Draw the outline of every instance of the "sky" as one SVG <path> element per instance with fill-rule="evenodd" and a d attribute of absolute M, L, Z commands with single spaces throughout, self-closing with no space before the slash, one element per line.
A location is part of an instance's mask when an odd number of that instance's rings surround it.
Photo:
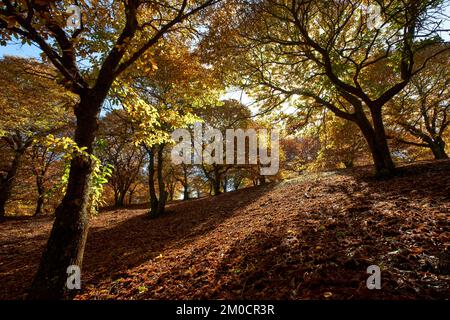
<path fill-rule="evenodd" d="M 11 42 L 6 46 L 0 46 L 0 58 L 4 56 L 5 55 L 9 55 L 26 57 L 30 57 L 40 59 L 40 55 L 41 51 L 38 47 L 34 46 L 27 45 L 23 45 L 19 42 Z"/>

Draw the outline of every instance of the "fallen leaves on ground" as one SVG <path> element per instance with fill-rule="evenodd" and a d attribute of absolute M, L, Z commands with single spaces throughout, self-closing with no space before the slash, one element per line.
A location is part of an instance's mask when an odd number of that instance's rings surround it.
<path fill-rule="evenodd" d="M 442 161 L 404 167 L 395 179 L 381 181 L 370 178 L 368 169 L 347 170 L 251 188 L 217 196 L 177 203 L 169 206 L 167 215 L 154 220 L 146 218 L 146 209 L 127 209 L 104 212 L 93 219 L 86 249 L 82 277 L 82 290 L 76 299 L 419 299 L 441 299 L 449 297 L 450 267 L 450 161 Z M 38 264 L 40 255 L 51 227 L 51 217 L 20 221 L 9 221 L 0 226 L 0 278 L 2 283 L 0 298 L 22 299 Z M 370 290 L 366 288 L 367 268 L 370 264 L 381 267 L 382 290 Z"/>

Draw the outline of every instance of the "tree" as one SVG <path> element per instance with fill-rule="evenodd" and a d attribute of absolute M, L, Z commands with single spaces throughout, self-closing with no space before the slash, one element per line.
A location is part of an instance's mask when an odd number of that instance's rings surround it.
<path fill-rule="evenodd" d="M 445 133 L 450 124 L 450 55 L 448 51 L 446 53 L 430 61 L 427 67 L 413 77 L 409 85 L 390 103 L 390 107 L 387 114 L 392 122 L 390 127 L 396 140 L 404 144 L 421 147 L 429 148 L 436 159 L 447 159 L 448 157 L 445 148 L 446 144 L 444 140 Z M 440 50 L 440 45 L 436 47 L 431 47 L 427 50 L 429 54 Z"/>
<path fill-rule="evenodd" d="M 141 171 L 145 155 L 141 148 L 134 146 L 132 137 L 133 133 L 130 119 L 126 113 L 122 110 L 113 110 L 101 119 L 99 137 L 101 141 L 98 152 L 102 161 L 113 166 L 113 173 L 109 179 L 109 183 L 114 191 L 114 205 L 121 208 L 125 203 L 125 198 L 135 183 Z"/>
<path fill-rule="evenodd" d="M 57 172 L 53 174 L 49 174 L 49 172 L 52 168 L 60 159 L 61 155 L 54 151 L 50 150 L 45 144 L 37 143 L 32 146 L 30 155 L 32 166 L 31 170 L 35 178 L 36 185 L 38 196 L 34 215 L 36 216 L 42 213 L 45 200 L 53 191 L 53 187 L 57 186 L 57 179 L 61 177 L 61 172 Z"/>
<path fill-rule="evenodd" d="M 168 195 L 166 188 L 164 174 L 167 161 L 167 147 L 170 142 L 170 133 L 175 129 L 185 127 L 197 120 L 193 113 L 195 109 L 202 107 L 209 101 L 217 96 L 217 92 L 220 86 L 213 74 L 200 61 L 198 57 L 182 39 L 176 38 L 168 44 L 159 46 L 153 53 L 152 59 L 158 68 L 143 69 L 132 68 L 122 76 L 118 85 L 118 99 L 124 106 L 132 121 L 134 128 L 135 143 L 141 145 L 147 153 L 148 164 L 150 209 L 149 216 L 153 218 L 163 214 Z M 135 103 L 137 98 L 141 103 Z"/>
<path fill-rule="evenodd" d="M 352 122 L 340 118 L 329 112 L 326 119 L 324 119 L 320 129 L 320 147 L 318 156 L 316 162 L 316 166 L 324 168 L 333 169 L 343 164 L 347 168 L 352 168 L 357 160 L 363 158 L 366 153 L 367 146 L 364 142 L 364 138 L 356 125 Z"/>
<path fill-rule="evenodd" d="M 315 135 L 309 134 L 304 137 L 300 138 L 294 137 L 289 137 L 281 141 L 281 148 L 282 148 L 284 157 L 281 166 L 284 171 L 297 174 L 301 174 L 303 172 L 307 169 L 309 164 L 313 163 L 316 159 L 320 148 L 320 143 L 319 138 Z"/>
<path fill-rule="evenodd" d="M 188 200 L 190 197 L 190 187 L 189 178 L 192 173 L 194 170 L 193 166 L 186 164 L 183 163 L 178 166 L 173 166 L 174 168 L 174 176 L 175 178 L 183 188 L 183 200 Z"/>
<path fill-rule="evenodd" d="M 440 32 L 439 9 L 440 1 L 433 0 L 421 1 L 343 1 L 325 0 L 321 1 L 303 0 L 285 1 L 273 0 L 247 1 L 243 0 L 236 3 L 238 14 L 225 17 L 224 13 L 218 13 L 212 22 L 211 35 L 203 45 L 210 50 L 210 60 L 232 71 L 231 81 L 246 89 L 259 101 L 266 101 L 265 105 L 272 109 L 289 103 L 304 108 L 314 107 L 319 104 L 327 108 L 337 116 L 353 122 L 358 126 L 367 142 L 378 175 L 391 175 L 395 173 L 395 167 L 389 151 L 382 114 L 384 106 L 408 84 L 414 75 L 420 72 L 432 57 L 439 55 L 445 48 L 427 57 L 419 64 L 415 59 L 418 53 L 423 52 L 428 46 L 441 40 L 434 38 Z M 395 66 L 395 74 L 375 84 L 368 80 L 368 75 L 381 66 L 387 64 Z M 373 24 L 367 7 L 377 5 L 382 16 L 377 16 L 379 23 Z M 238 57 L 231 62 L 225 57 L 232 53 Z M 435 40 L 418 42 L 422 39 Z"/>
<path fill-rule="evenodd" d="M 54 224 L 38 270 L 29 293 L 29 298 L 60 298 L 64 293 L 67 267 L 71 265 L 81 266 L 88 229 L 88 211 L 90 195 L 89 181 L 93 168 L 92 158 L 85 155 L 92 153 L 94 140 L 98 130 L 98 119 L 101 108 L 115 79 L 129 67 L 135 63 L 148 64 L 149 51 L 167 34 L 175 31 L 175 26 L 181 27 L 183 22 L 201 13 L 204 9 L 217 3 L 220 0 L 189 1 L 185 0 L 153 2 L 139 0 L 117 1 L 78 1 L 83 15 L 80 28 L 70 33 L 66 25 L 65 9 L 72 1 L 21 1 L 3 0 L 0 6 L 0 42 L 4 43 L 14 38 L 23 39 L 24 42 L 32 42 L 40 48 L 46 57 L 59 71 L 67 88 L 79 96 L 79 102 L 74 108 L 77 124 L 74 141 L 79 148 L 83 148 L 86 152 L 75 155 L 71 161 L 70 170 L 66 194 L 57 210 Z"/>
<path fill-rule="evenodd" d="M 62 87 L 56 83 L 57 73 L 47 65 L 33 60 L 11 57 L 5 57 L 0 62 L 0 86 L 2 90 L 0 94 L 0 106 L 1 110 L 0 121 L 0 140 L 8 146 L 12 154 L 12 159 L 1 178 L 0 191 L 0 221 L 5 217 L 5 205 L 10 197 L 15 178 L 24 156 L 29 147 L 39 139 L 43 139 L 46 135 L 57 132 L 70 124 L 70 119 L 74 117 L 70 113 L 70 107 L 76 102 L 75 97 L 68 92 Z M 38 202 L 42 200 L 39 196 Z"/>
<path fill-rule="evenodd" d="M 225 130 L 236 127 L 242 129 L 248 129 L 252 123 L 251 118 L 251 113 L 248 107 L 236 100 L 232 99 L 223 101 L 209 108 L 199 110 L 197 114 L 204 120 L 205 126 L 217 129 L 225 136 Z M 223 183 L 228 171 L 232 169 L 232 165 L 226 163 L 226 154 L 223 153 L 222 163 L 214 163 L 210 164 L 202 163 L 200 167 L 205 177 L 210 182 L 212 194 L 217 195 L 227 191 Z M 200 143 L 204 146 L 204 142 L 209 143 L 212 141 L 201 141 Z M 237 143 L 233 146 L 237 149 Z M 226 142 L 224 138 L 224 146 Z"/>

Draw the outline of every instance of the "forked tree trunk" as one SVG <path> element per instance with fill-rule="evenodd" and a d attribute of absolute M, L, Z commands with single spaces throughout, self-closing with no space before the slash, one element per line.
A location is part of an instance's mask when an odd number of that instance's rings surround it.
<path fill-rule="evenodd" d="M 36 275 L 33 281 L 28 295 L 28 299 L 62 299 L 67 293 L 68 297 L 75 293 L 66 291 L 67 269 L 70 265 L 75 265 L 81 268 L 85 244 L 87 239 L 89 215 L 88 209 L 89 205 L 90 176 L 92 171 L 91 161 L 81 156 L 77 156 L 72 159 L 66 193 L 62 201 L 56 210 L 54 223 Z M 93 144 L 98 128 L 98 117 L 106 92 L 103 96 L 91 91 L 92 94 L 80 94 L 80 104 L 75 109 L 77 124 L 75 135 L 75 141 L 79 147 L 87 147 L 86 151 L 91 153 Z"/>
<path fill-rule="evenodd" d="M 357 118 L 355 122 L 359 127 L 368 145 L 374 163 L 376 176 L 381 177 L 388 177 L 395 174 L 395 166 L 390 153 L 386 137 L 380 107 L 380 110 L 373 110 L 372 112 L 373 127 L 363 112 L 358 112 L 356 113 Z"/>
<path fill-rule="evenodd" d="M 428 144 L 436 160 L 447 159 L 449 158 L 445 150 L 445 143 L 441 137 L 437 137 L 431 143 L 429 142 Z"/>
<path fill-rule="evenodd" d="M 155 146 L 157 147 L 147 148 L 147 151 L 149 155 L 149 182 L 150 204 L 150 210 L 149 217 L 154 218 L 164 214 L 167 197 L 168 196 L 165 187 L 163 175 L 163 150 L 164 146 Z M 158 165 L 156 171 L 157 177 L 155 182 L 155 180 L 155 150 L 157 154 Z M 156 193 L 155 183 L 156 181 L 158 182 L 159 198 Z"/>

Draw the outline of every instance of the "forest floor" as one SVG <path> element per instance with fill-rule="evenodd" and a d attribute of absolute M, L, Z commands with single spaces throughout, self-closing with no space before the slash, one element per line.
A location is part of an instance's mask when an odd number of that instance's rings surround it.
<path fill-rule="evenodd" d="M 450 293 L 450 160 L 417 164 L 402 167 L 400 175 L 394 179 L 382 181 L 370 178 L 369 169 L 365 168 L 305 176 L 298 179 L 241 190 L 212 197 L 176 203 L 169 206 L 167 215 L 151 220 L 146 217 L 146 209 L 131 208 L 104 212 L 93 218 L 86 248 L 82 276 L 82 290 L 76 299 L 418 299 L 449 299 Z M 0 225 L 0 299 L 22 299 L 35 271 L 52 224 L 50 216 L 35 219 L 11 220 Z M 368 290 L 366 286 L 366 268 L 372 264 L 381 267 L 381 290 Z"/>

